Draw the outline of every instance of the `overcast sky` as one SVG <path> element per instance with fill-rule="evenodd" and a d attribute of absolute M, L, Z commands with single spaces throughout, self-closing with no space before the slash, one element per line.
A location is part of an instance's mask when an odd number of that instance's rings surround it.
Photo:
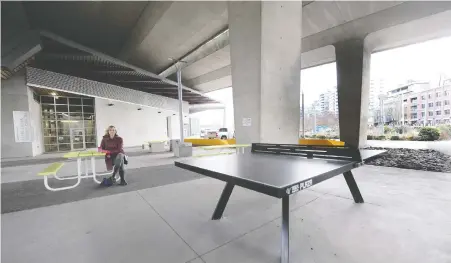
<path fill-rule="evenodd" d="M 420 81 L 429 81 L 433 85 L 437 85 L 441 73 L 451 78 L 451 37 L 447 37 L 405 47 L 394 49 L 373 54 L 371 58 L 371 79 L 376 79 L 383 78 L 389 87 L 392 86 L 394 88 L 410 79 Z M 322 93 L 328 89 L 336 86 L 336 64 L 333 63 L 303 70 L 301 72 L 301 87 L 305 95 L 305 104 L 310 105 Z M 227 88 L 207 94 L 215 99 L 224 103 L 228 106 L 227 113 L 227 126 L 233 127 L 233 109 L 232 88 Z M 199 118 L 202 125 L 222 125 L 223 110 L 212 110 L 195 114 L 192 116 Z"/>

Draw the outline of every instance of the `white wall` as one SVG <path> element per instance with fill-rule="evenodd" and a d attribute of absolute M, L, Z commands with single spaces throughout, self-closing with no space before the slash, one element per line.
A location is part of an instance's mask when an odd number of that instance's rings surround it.
<path fill-rule="evenodd" d="M 179 116 L 178 114 L 174 115 L 170 114 L 172 115 L 167 117 L 168 129 L 168 138 L 171 139 L 180 139 L 180 125 Z M 189 134 L 189 130 L 188 132 L 189 126 L 189 117 L 187 116 L 183 119 L 184 122 L 185 136 L 186 138 Z"/>
<path fill-rule="evenodd" d="M 33 156 L 39 155 L 43 153 L 44 151 L 44 146 L 41 115 L 41 107 L 39 103 L 34 100 L 33 96 L 33 92 L 31 88 L 28 88 L 28 98 L 30 115 L 30 119 L 32 130 L 32 148 Z"/>
<path fill-rule="evenodd" d="M 8 79 L 1 81 L 1 146 L 2 158 L 7 158 L 28 157 L 33 156 L 32 142 L 24 142 L 18 143 L 15 141 L 15 137 L 13 119 L 13 111 L 29 111 L 28 88 L 25 81 L 25 73 L 24 70 L 18 72 Z"/>
<path fill-rule="evenodd" d="M 108 106 L 108 100 L 96 98 L 95 100 L 96 116 L 97 143 L 99 146 L 106 128 L 110 125 L 114 125 L 117 129 L 119 135 L 124 139 L 124 147 L 140 146 L 146 141 L 153 140 L 166 139 L 168 138 L 166 117 L 173 114 L 172 112 L 146 107 L 142 107 L 142 111 L 138 111 L 139 106 L 137 105 L 114 101 L 114 106 Z"/>

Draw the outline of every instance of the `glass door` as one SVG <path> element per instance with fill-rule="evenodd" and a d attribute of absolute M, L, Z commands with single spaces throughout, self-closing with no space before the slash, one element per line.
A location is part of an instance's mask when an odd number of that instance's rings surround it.
<path fill-rule="evenodd" d="M 83 128 L 72 128 L 71 127 L 70 132 L 71 150 L 73 151 L 78 150 L 82 150 L 86 149 L 85 134 L 85 132 Z"/>

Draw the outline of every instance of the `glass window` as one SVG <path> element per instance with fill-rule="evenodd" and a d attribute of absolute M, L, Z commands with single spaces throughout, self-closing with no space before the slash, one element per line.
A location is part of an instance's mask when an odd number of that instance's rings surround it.
<path fill-rule="evenodd" d="M 425 100 L 426 98 L 423 94 L 421 97 L 422 100 Z"/>
<path fill-rule="evenodd" d="M 71 112 L 70 114 L 69 112 L 70 120 L 82 120 L 83 116 L 83 114 L 81 113 L 75 113 Z"/>
<path fill-rule="evenodd" d="M 436 92 L 436 97 L 440 97 L 440 92 Z"/>
<path fill-rule="evenodd" d="M 421 104 L 421 108 L 424 109 L 425 108 L 425 104 Z"/>
<path fill-rule="evenodd" d="M 58 135 L 67 136 L 71 135 L 70 134 L 70 130 L 69 127 L 67 128 L 58 129 Z"/>
<path fill-rule="evenodd" d="M 436 115 L 441 115 L 441 111 L 436 111 Z"/>
<path fill-rule="evenodd" d="M 441 106 L 441 101 L 437 101 L 436 104 L 436 106 Z"/>
<path fill-rule="evenodd" d="M 444 91 L 444 96 L 448 96 L 449 95 L 449 91 L 445 90 L 447 91 Z"/>
<path fill-rule="evenodd" d="M 449 100 L 445 100 L 444 103 L 444 105 L 450 105 L 450 101 Z"/>
<path fill-rule="evenodd" d="M 41 101 L 41 104 L 54 104 L 54 97 L 52 96 L 42 96 L 40 97 Z"/>
<path fill-rule="evenodd" d="M 68 135 L 59 135 L 58 138 L 58 142 L 59 144 L 64 143 L 70 143 L 70 136 Z"/>
<path fill-rule="evenodd" d="M 44 144 L 56 144 L 57 142 L 57 137 L 55 136 L 53 137 L 44 137 Z"/>
<path fill-rule="evenodd" d="M 44 130 L 43 128 L 43 136 L 46 137 L 56 136 L 56 129 L 49 129 L 45 128 Z"/>
<path fill-rule="evenodd" d="M 59 146 L 59 151 L 71 151 L 71 144 L 69 143 L 63 144 L 65 143 L 60 143 Z"/>
<path fill-rule="evenodd" d="M 425 116 L 425 112 L 422 112 L 421 115 L 423 118 Z"/>
<path fill-rule="evenodd" d="M 43 123 L 42 128 L 45 129 L 56 129 L 56 121 L 52 120 L 50 121 L 43 121 Z"/>
<path fill-rule="evenodd" d="M 55 97 L 55 104 L 58 104 L 67 105 L 68 103 L 67 97 Z"/>
<path fill-rule="evenodd" d="M 221 128 L 220 127 L 219 132 L 227 132 L 227 128 Z"/>
<path fill-rule="evenodd" d="M 428 116 L 433 116 L 433 111 L 429 111 L 428 114 Z"/>
<path fill-rule="evenodd" d="M 56 113 L 57 120 L 69 120 L 69 114 L 67 113 L 63 113 L 57 112 L 59 113 Z"/>
<path fill-rule="evenodd" d="M 432 98 L 432 94 L 428 94 L 428 98 L 431 99 Z"/>
<path fill-rule="evenodd" d="M 73 105 L 69 105 L 69 111 L 72 113 L 77 112 L 82 113 L 82 106 Z"/>
<path fill-rule="evenodd" d="M 96 135 L 96 131 L 95 127 L 85 127 L 85 135 L 87 136 L 94 135 L 94 136 Z"/>
<path fill-rule="evenodd" d="M 95 127 L 95 121 L 88 120 L 84 120 L 84 127 L 87 128 Z"/>
<path fill-rule="evenodd" d="M 59 112 L 68 112 L 68 105 L 56 105 L 56 111 Z"/>
<path fill-rule="evenodd" d="M 94 143 L 95 145 L 96 141 L 96 136 L 92 135 L 85 135 L 85 139 L 86 143 Z"/>
<path fill-rule="evenodd" d="M 95 106 L 94 105 L 94 99 L 92 98 L 83 98 L 83 105 Z"/>
<path fill-rule="evenodd" d="M 86 120 L 95 120 L 95 118 L 94 114 L 90 113 L 92 114 L 88 113 L 87 115 L 86 112 L 83 116 L 83 119 Z"/>
<path fill-rule="evenodd" d="M 448 109 L 446 110 L 445 111 L 445 115 L 450 115 L 450 110 Z"/>
<path fill-rule="evenodd" d="M 94 107 L 90 106 L 83 106 L 83 112 L 86 113 L 94 113 Z"/>
<path fill-rule="evenodd" d="M 44 147 L 46 152 L 65 151 L 71 151 L 71 129 L 83 129 L 85 133 L 84 141 L 86 142 L 86 148 L 96 148 L 97 138 L 95 124 L 94 106 L 95 102 L 93 98 L 73 97 L 64 97 L 40 96 L 41 105 L 42 125 L 44 140 Z M 78 141 L 73 145 L 75 149 L 83 149 L 83 138 L 78 135 Z"/>
<path fill-rule="evenodd" d="M 58 151 L 58 149 L 57 145 L 44 145 L 45 152 L 53 152 Z"/>
<path fill-rule="evenodd" d="M 41 107 L 42 112 L 46 114 L 53 113 L 55 112 L 55 107 L 54 105 L 50 105 L 42 104 Z"/>
<path fill-rule="evenodd" d="M 82 99 L 80 98 L 69 98 L 69 104 L 72 105 L 82 105 Z"/>

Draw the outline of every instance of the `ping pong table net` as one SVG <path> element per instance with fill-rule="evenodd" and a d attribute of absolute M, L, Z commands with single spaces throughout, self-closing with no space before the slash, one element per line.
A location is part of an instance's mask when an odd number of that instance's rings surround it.
<path fill-rule="evenodd" d="M 252 143 L 251 153 L 263 153 L 279 155 L 285 155 L 305 157 L 311 159 L 316 158 L 325 159 L 344 160 L 362 162 L 362 158 L 359 149 L 349 146 L 327 146 L 307 145 L 285 144 L 276 144 L 256 143 Z"/>

